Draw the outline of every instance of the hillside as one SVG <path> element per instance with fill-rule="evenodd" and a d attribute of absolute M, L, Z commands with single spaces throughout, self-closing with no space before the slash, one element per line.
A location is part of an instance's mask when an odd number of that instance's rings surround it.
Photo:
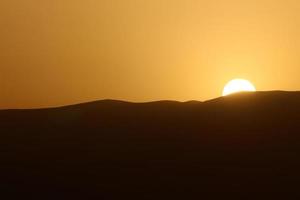
<path fill-rule="evenodd" d="M 9 195 L 19 197 L 29 196 L 38 199 L 122 199 L 126 198 L 139 199 L 220 199 L 227 195 L 237 199 L 289 199 L 298 195 L 298 183 L 300 179 L 300 92 L 269 91 L 269 92 L 241 93 L 204 102 L 191 101 L 187 102 L 165 101 L 142 103 L 134 103 L 112 100 L 105 100 L 56 108 L 25 110 L 0 110 L 0 132 L 1 160 L 0 185 Z"/>

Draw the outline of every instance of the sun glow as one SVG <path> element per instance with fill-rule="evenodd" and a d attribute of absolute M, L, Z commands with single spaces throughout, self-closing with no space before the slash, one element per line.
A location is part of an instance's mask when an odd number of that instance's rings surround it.
<path fill-rule="evenodd" d="M 247 80 L 243 79 L 234 79 L 227 83 L 224 88 L 223 91 L 222 95 L 225 96 L 235 93 L 240 92 L 247 91 L 251 92 L 256 91 L 256 90 L 253 84 Z"/>

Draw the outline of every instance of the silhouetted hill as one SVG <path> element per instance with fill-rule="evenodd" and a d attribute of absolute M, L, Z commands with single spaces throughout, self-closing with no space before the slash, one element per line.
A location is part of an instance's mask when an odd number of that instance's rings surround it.
<path fill-rule="evenodd" d="M 0 144 L 1 166 L 0 177 L 1 189 L 12 198 L 52 199 L 199 199 L 296 199 L 300 197 L 298 190 L 300 178 L 300 92 L 271 91 L 267 92 L 241 93 L 204 102 L 191 101 L 187 102 L 165 101 L 142 103 L 134 103 L 111 100 L 105 100 L 57 108 L 25 110 L 0 110 Z"/>

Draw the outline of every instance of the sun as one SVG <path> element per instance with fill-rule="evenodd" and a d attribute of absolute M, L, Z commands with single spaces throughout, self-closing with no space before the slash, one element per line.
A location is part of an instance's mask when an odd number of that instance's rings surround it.
<path fill-rule="evenodd" d="M 244 79 L 234 79 L 230 81 L 225 85 L 225 86 L 223 90 L 222 96 L 226 96 L 234 93 L 246 91 L 252 92 L 257 90 L 256 89 L 253 84 L 249 81 Z"/>

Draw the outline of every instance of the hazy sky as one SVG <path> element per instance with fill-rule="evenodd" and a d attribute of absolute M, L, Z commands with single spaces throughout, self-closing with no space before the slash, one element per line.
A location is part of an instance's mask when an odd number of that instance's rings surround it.
<path fill-rule="evenodd" d="M 165 99 L 180 100 L 207 100 L 221 95 L 223 87 L 231 78 L 244 78 L 253 82 L 258 90 L 300 90 L 300 0 L 294 0 L 25 0 L 0 0 L 0 108 L 24 108 L 62 105 L 108 98 L 135 101 L 148 101 Z"/>

